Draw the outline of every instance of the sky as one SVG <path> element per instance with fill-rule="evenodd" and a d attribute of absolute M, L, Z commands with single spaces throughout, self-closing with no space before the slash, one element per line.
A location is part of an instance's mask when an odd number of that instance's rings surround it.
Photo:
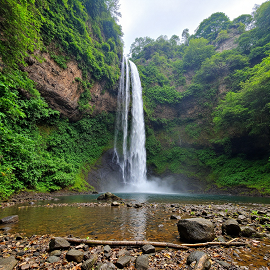
<path fill-rule="evenodd" d="M 181 38 L 182 31 L 186 28 L 188 28 L 190 34 L 193 34 L 195 30 L 203 20 L 209 17 L 216 12 L 223 12 L 232 20 L 243 14 L 251 14 L 256 3 L 259 5 L 267 0 L 120 0 L 120 11 L 123 17 L 118 19 L 124 34 L 123 38 L 125 46 L 124 50 L 124 54 L 128 54 L 130 50 L 130 45 L 134 42 L 137 37 L 144 37 L 148 36 L 155 39 L 161 35 L 167 35 L 169 39 L 173 35 L 177 35 Z"/>

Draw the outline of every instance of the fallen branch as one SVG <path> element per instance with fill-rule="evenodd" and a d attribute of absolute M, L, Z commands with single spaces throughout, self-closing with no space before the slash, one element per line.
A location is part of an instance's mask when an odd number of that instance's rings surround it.
<path fill-rule="evenodd" d="M 179 244 L 181 245 L 165 242 L 161 242 L 141 241 L 119 241 L 99 240 L 94 240 L 74 238 L 65 238 L 68 242 L 73 243 L 84 243 L 90 245 L 100 245 L 121 246 L 138 246 L 151 245 L 157 247 L 165 247 L 177 249 L 187 249 L 190 247 L 201 247 L 217 245 L 220 246 L 241 246 L 246 245 L 246 243 L 238 242 L 211 242 L 192 244 Z"/>

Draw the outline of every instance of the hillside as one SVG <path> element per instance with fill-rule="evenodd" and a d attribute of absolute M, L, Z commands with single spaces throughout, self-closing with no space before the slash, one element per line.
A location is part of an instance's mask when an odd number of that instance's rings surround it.
<path fill-rule="evenodd" d="M 144 90 L 144 100 L 147 128 L 147 140 L 146 144 L 148 161 L 149 173 L 165 177 L 169 175 L 174 175 L 176 188 L 183 186 L 188 190 L 216 192 L 218 188 L 226 191 L 238 193 L 242 190 L 249 194 L 257 194 L 257 190 L 265 194 L 269 194 L 270 173 L 269 160 L 269 121 L 270 59 L 269 55 L 270 49 L 270 3 L 268 0 L 258 8 L 253 15 L 243 15 L 232 21 L 223 13 L 215 13 L 201 23 L 194 35 L 190 36 L 187 28 L 183 31 L 181 44 L 179 36 L 173 36 L 169 39 L 165 36 L 161 36 L 156 40 L 149 38 L 137 38 L 131 47 L 131 58 L 138 66 Z"/>
<path fill-rule="evenodd" d="M 34 1 L 4 0 L 0 7 L 0 61 L 1 65 L 0 86 L 0 197 L 8 197 L 14 192 L 24 189 L 33 189 L 39 191 L 53 191 L 68 187 L 78 190 L 91 188 L 85 180 L 90 168 L 102 154 L 105 149 L 110 148 L 114 129 L 114 113 L 116 104 L 117 86 L 120 73 L 119 65 L 122 55 L 121 27 L 117 23 L 118 9 L 117 2 L 106 0 L 97 1 L 87 0 L 58 0 Z"/>

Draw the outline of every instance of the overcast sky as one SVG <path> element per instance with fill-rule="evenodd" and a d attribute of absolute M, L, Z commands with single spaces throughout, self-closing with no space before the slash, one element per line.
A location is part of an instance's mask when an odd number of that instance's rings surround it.
<path fill-rule="evenodd" d="M 193 34 L 195 30 L 203 20 L 207 18 L 216 12 L 224 12 L 232 20 L 242 14 L 251 14 L 255 4 L 261 4 L 267 0 L 120 0 L 122 17 L 119 22 L 122 26 L 124 37 L 123 37 L 125 45 L 124 53 L 128 54 L 130 49 L 130 45 L 134 42 L 136 37 L 144 37 L 148 36 L 155 39 L 161 35 L 167 35 L 169 39 L 174 34 L 179 36 L 181 38 L 182 31 L 186 28 L 188 28 L 190 34 Z"/>

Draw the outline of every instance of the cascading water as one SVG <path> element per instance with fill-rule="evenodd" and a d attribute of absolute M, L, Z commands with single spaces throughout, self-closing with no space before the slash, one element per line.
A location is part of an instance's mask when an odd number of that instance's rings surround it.
<path fill-rule="evenodd" d="M 121 169 L 123 182 L 140 188 L 146 181 L 146 161 L 145 138 L 145 134 L 143 110 L 142 89 L 138 71 L 136 65 L 132 62 L 124 58 L 122 64 L 121 75 L 118 96 L 118 104 L 116 125 L 114 147 L 115 158 Z M 129 131 L 128 120 L 129 110 L 131 106 L 131 127 Z M 131 73 L 132 91 L 132 103 L 130 97 L 130 75 Z M 121 147 L 118 147 L 118 141 L 121 136 Z M 130 64 L 130 70 L 128 69 Z"/>

